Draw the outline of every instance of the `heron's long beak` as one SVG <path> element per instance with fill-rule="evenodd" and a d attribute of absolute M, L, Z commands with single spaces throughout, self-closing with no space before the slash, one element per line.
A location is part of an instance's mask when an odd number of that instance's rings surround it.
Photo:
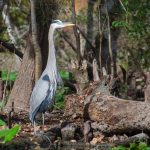
<path fill-rule="evenodd" d="M 76 25 L 70 22 L 67 22 L 62 24 L 64 24 L 64 27 L 73 26 L 74 26 Z"/>

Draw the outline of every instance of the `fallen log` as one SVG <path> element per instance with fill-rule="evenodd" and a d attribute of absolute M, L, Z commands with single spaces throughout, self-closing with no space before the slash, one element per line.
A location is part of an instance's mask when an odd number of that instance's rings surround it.
<path fill-rule="evenodd" d="M 110 94 L 107 90 L 107 88 L 102 85 L 103 86 L 99 85 L 95 88 L 92 88 L 92 92 L 91 90 L 88 94 L 78 95 L 74 95 L 70 96 L 65 99 L 65 114 L 67 114 L 71 116 L 78 116 L 84 119 L 84 121 L 91 120 L 91 126 L 95 131 L 97 130 L 101 132 L 110 134 L 113 133 L 121 134 L 123 133 L 127 133 L 131 134 L 140 133 L 143 131 L 150 133 L 150 103 L 139 101 L 131 100 L 127 100 L 121 99 L 111 95 Z"/>
<path fill-rule="evenodd" d="M 97 129 L 103 132 L 110 133 L 116 133 L 114 132 L 121 133 L 131 133 L 135 131 L 140 131 L 138 132 L 146 131 L 150 131 L 150 104 L 145 102 L 126 100 L 120 99 L 116 97 L 104 95 L 100 93 L 89 97 L 84 102 L 88 101 L 84 107 L 86 111 L 84 112 L 85 116 L 89 115 L 88 116 L 91 121 L 93 121 L 92 126 L 92 128 Z M 88 108 L 85 107 L 89 106 L 88 107 Z"/>

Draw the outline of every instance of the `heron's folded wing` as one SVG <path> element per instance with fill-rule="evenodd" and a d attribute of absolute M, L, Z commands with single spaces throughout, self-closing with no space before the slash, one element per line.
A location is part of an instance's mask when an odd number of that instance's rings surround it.
<path fill-rule="evenodd" d="M 34 112 L 40 105 L 44 100 L 48 94 L 50 86 L 50 83 L 47 81 L 45 81 L 41 79 L 41 80 L 38 81 L 35 86 L 32 93 L 30 101 L 30 112 Z"/>

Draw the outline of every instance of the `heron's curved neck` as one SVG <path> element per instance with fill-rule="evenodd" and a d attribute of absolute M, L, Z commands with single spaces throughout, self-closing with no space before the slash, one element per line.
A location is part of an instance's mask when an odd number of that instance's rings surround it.
<path fill-rule="evenodd" d="M 53 37 L 54 32 L 54 28 L 50 27 L 49 32 L 48 38 L 49 44 L 49 52 L 48 57 L 47 64 L 46 68 L 50 74 L 58 72 L 57 71 L 56 66 L 56 62 L 55 49 Z"/>

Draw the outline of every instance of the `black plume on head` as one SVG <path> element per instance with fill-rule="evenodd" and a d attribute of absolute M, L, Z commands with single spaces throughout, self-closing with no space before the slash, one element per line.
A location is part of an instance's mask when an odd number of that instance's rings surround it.
<path fill-rule="evenodd" d="M 52 23 L 62 23 L 62 21 L 58 20 L 52 20 Z"/>

